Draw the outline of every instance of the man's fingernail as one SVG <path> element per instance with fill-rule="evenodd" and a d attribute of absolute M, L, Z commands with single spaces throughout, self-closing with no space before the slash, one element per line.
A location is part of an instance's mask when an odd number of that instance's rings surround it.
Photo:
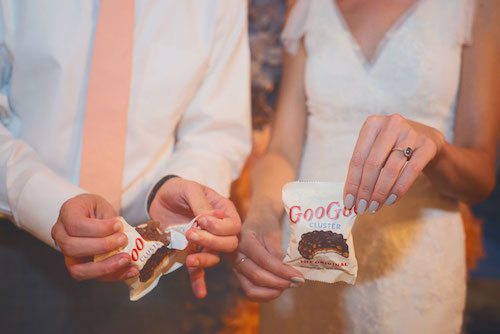
<path fill-rule="evenodd" d="M 189 240 L 194 241 L 198 241 L 200 239 L 198 234 L 195 232 L 191 232 L 193 233 L 189 234 Z"/>
<path fill-rule="evenodd" d="M 202 217 L 199 219 L 199 223 L 202 227 L 206 227 L 207 223 L 207 221 L 206 217 Z"/>
<path fill-rule="evenodd" d="M 127 236 L 125 234 L 121 234 L 118 238 L 118 241 L 119 245 L 126 245 L 127 243 Z"/>
<path fill-rule="evenodd" d="M 374 214 L 377 210 L 379 206 L 379 203 L 375 201 L 372 201 L 369 206 L 369 209 L 368 210 L 370 214 Z"/>
<path fill-rule="evenodd" d="M 299 277 L 291 277 L 291 281 L 294 282 L 291 284 L 296 284 L 298 286 L 302 286 L 305 282 L 305 280 L 303 278 Z"/>
<path fill-rule="evenodd" d="M 363 214 L 365 212 L 367 205 L 367 201 L 363 199 L 359 201 L 357 205 L 357 213 L 359 214 Z"/>
<path fill-rule="evenodd" d="M 387 206 L 390 206 L 391 205 L 396 201 L 397 197 L 395 194 L 391 194 L 387 199 L 385 203 L 386 203 Z"/>
<path fill-rule="evenodd" d="M 351 194 L 347 194 L 345 200 L 344 205 L 347 209 L 351 209 L 354 203 L 354 196 Z"/>
<path fill-rule="evenodd" d="M 114 224 L 113 227 L 114 232 L 117 232 L 121 231 L 122 225 L 120 222 L 118 222 Z"/>
<path fill-rule="evenodd" d="M 121 258 L 118 263 L 120 267 L 122 267 L 128 264 L 129 263 L 128 259 L 124 258 Z"/>
<path fill-rule="evenodd" d="M 131 278 L 137 275 L 135 273 L 134 271 L 129 271 L 127 274 L 127 278 Z"/>
<path fill-rule="evenodd" d="M 213 214 L 216 216 L 220 216 L 220 219 L 223 219 L 225 216 L 225 211 L 220 209 L 216 209 L 218 210 L 214 210 Z"/>
<path fill-rule="evenodd" d="M 194 259 L 196 260 L 193 260 L 191 266 L 194 267 L 199 267 L 200 265 L 200 261 L 198 259 Z"/>

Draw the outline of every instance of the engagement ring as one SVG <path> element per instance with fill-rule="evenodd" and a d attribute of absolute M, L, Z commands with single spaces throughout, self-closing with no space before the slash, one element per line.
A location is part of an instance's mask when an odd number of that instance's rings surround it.
<path fill-rule="evenodd" d="M 413 153 L 413 149 L 410 147 L 406 147 L 408 148 L 404 149 L 400 147 L 395 147 L 391 150 L 394 151 L 401 151 L 408 160 L 410 159 Z"/>
<path fill-rule="evenodd" d="M 238 261 L 237 262 L 235 265 L 235 267 L 237 267 L 241 264 L 246 260 L 249 258 L 245 256 L 243 257 Z"/>

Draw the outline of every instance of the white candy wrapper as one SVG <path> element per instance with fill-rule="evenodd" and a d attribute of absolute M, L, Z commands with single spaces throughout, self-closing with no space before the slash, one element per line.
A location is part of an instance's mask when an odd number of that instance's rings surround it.
<path fill-rule="evenodd" d="M 131 265 L 136 267 L 141 274 L 125 281 L 129 288 L 131 301 L 137 301 L 155 288 L 161 276 L 171 273 L 182 266 L 185 262 L 186 257 L 194 251 L 193 247 L 188 247 L 188 242 L 184 234 L 192 227 L 199 228 L 197 217 L 186 224 L 172 225 L 160 233 L 166 234 L 169 244 L 167 245 L 159 241 L 147 240 L 133 227 L 126 222 L 121 216 L 119 218 L 123 226 L 123 233 L 127 234 L 128 244 L 124 248 L 102 255 L 93 257 L 95 262 L 104 260 L 118 253 L 124 252 L 129 254 L 132 260 Z M 165 257 L 153 267 L 150 266 L 145 269 L 144 268 L 148 262 L 159 249 Z M 144 281 L 144 274 L 147 274 L 148 279 Z M 145 273 L 145 271 L 149 271 L 153 268 L 153 272 Z M 140 227 L 145 226 L 145 224 L 137 226 Z M 143 281 L 141 281 L 141 275 L 143 275 Z"/>
<path fill-rule="evenodd" d="M 357 274 L 357 265 L 351 232 L 356 216 L 355 209 L 348 210 L 344 207 L 343 198 L 344 183 L 320 182 L 293 182 L 285 185 L 282 191 L 282 197 L 287 215 L 287 220 L 291 226 L 291 235 L 286 255 L 284 262 L 293 266 L 303 274 L 306 279 L 331 283 L 342 281 L 354 285 Z"/>

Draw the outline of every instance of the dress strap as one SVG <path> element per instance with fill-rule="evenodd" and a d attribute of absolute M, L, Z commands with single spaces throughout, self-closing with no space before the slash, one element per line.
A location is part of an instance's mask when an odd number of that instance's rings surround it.
<path fill-rule="evenodd" d="M 476 0 L 462 0 L 462 18 L 463 16 L 462 23 L 462 33 L 461 40 L 462 44 L 466 45 L 470 45 L 472 43 L 473 27 L 475 15 L 476 4 Z"/>
<path fill-rule="evenodd" d="M 281 36 L 281 40 L 283 44 L 286 51 L 292 54 L 296 53 L 301 39 L 304 35 L 307 30 L 310 13 L 310 8 L 313 0 L 298 0 L 293 6 L 289 14 L 287 19 L 283 30 Z"/>

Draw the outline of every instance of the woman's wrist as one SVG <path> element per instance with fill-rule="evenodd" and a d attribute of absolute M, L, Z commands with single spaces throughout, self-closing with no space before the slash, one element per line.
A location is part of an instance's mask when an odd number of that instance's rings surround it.
<path fill-rule="evenodd" d="M 426 172 L 433 171 L 440 165 L 440 161 L 444 158 L 449 150 L 451 144 L 446 141 L 444 135 L 436 129 L 433 129 L 434 131 L 433 135 L 430 138 L 435 145 L 435 153 L 433 158 L 429 162 L 423 171 Z"/>
<path fill-rule="evenodd" d="M 252 201 L 249 208 L 245 222 L 249 221 L 257 223 L 265 223 L 271 221 L 279 221 L 283 213 L 283 209 L 282 205 L 278 206 L 276 205 L 272 205 L 270 201 L 260 200 L 256 201 Z"/>

